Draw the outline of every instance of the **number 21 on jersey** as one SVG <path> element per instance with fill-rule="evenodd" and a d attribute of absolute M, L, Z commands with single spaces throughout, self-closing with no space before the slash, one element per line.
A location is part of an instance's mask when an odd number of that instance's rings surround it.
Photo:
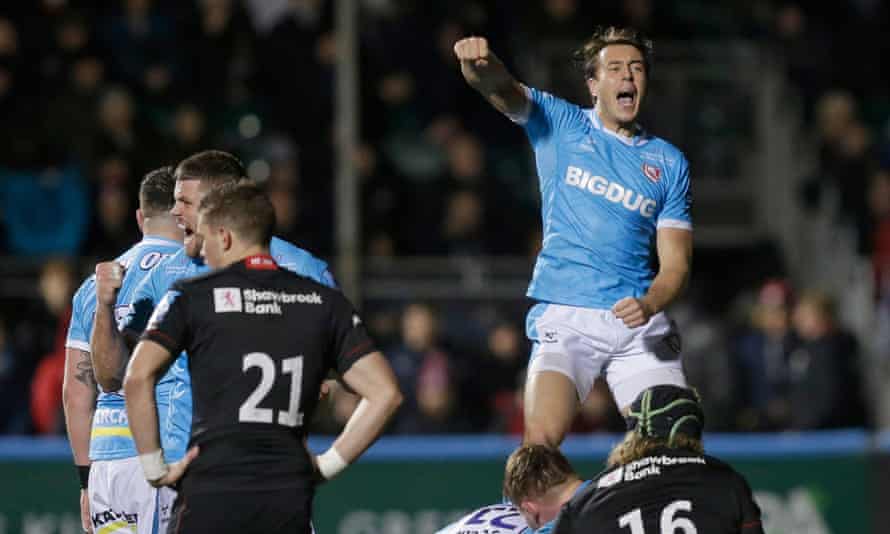
<path fill-rule="evenodd" d="M 274 409 L 257 407 L 272 389 L 276 379 L 277 372 L 274 360 L 266 353 L 255 352 L 247 354 L 243 357 L 242 371 L 246 372 L 253 367 L 259 367 L 261 371 L 261 379 L 255 390 L 251 393 L 240 407 L 239 412 L 239 422 L 273 423 L 275 419 Z M 297 427 L 303 425 L 303 413 L 299 411 L 302 384 L 303 364 L 303 355 L 281 360 L 281 375 L 290 375 L 290 390 L 288 407 L 287 411 L 278 410 L 277 417 L 277 423 L 284 426 Z"/>

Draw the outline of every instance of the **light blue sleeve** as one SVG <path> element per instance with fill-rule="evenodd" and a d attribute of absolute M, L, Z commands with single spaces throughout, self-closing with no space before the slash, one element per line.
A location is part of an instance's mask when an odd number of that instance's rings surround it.
<path fill-rule="evenodd" d="M 270 244 L 270 252 L 276 262 L 283 268 L 311 279 L 316 282 L 331 288 L 337 288 L 336 282 L 328 267 L 327 263 L 311 254 L 307 251 L 277 237 L 273 237 Z"/>
<path fill-rule="evenodd" d="M 88 352 L 90 351 L 90 339 L 93 321 L 92 318 L 95 311 L 95 299 L 94 284 L 91 277 L 82 283 L 72 298 L 72 311 L 65 346 Z"/>
<path fill-rule="evenodd" d="M 679 154 L 677 168 L 672 181 L 669 185 L 663 208 L 659 214 L 658 219 L 659 226 L 690 228 L 692 221 L 691 212 L 692 196 L 690 186 L 689 166 L 686 158 Z"/>
<path fill-rule="evenodd" d="M 578 106 L 544 91 L 528 87 L 527 92 L 531 105 L 528 121 L 524 125 L 533 147 L 537 150 L 541 145 L 555 142 L 569 127 L 583 113 Z"/>

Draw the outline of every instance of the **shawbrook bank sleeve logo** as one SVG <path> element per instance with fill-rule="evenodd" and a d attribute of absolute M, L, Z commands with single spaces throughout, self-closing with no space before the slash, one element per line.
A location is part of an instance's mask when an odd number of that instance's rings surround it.
<path fill-rule="evenodd" d="M 585 190 L 594 195 L 603 196 L 606 200 L 618 204 L 631 211 L 640 213 L 643 217 L 650 218 L 654 216 L 657 205 L 656 201 L 645 197 L 629 188 L 608 180 L 604 177 L 595 175 L 576 166 L 568 166 L 565 179 L 566 184 Z"/>
<path fill-rule="evenodd" d="M 214 302 L 214 309 L 216 313 L 239 312 L 243 312 L 242 303 L 242 297 L 240 288 L 226 287 L 222 288 L 213 288 Z"/>

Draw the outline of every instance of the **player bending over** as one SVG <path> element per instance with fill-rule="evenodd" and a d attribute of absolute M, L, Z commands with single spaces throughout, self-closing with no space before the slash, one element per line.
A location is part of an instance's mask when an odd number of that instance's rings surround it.
<path fill-rule="evenodd" d="M 762 534 L 761 514 L 746 480 L 726 463 L 704 453 L 701 438 L 704 416 L 697 396 L 692 390 L 673 386 L 656 386 L 643 392 L 632 405 L 627 419 L 629 431 L 624 441 L 614 448 L 608 460 L 609 468 L 590 485 L 571 499 L 557 518 L 553 530 L 553 534 L 654 534 L 668 532 L 676 534 Z"/>

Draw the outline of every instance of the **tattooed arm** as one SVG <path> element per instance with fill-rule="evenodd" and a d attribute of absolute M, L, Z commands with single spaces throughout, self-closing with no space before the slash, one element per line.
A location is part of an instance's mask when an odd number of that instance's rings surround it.
<path fill-rule="evenodd" d="M 63 404 L 67 433 L 76 466 L 90 466 L 89 449 L 91 426 L 97 392 L 97 385 L 94 376 L 89 352 L 66 346 L 66 358 L 63 383 Z M 82 528 L 89 533 L 93 532 L 86 490 L 80 489 L 80 505 Z"/>
<path fill-rule="evenodd" d="M 97 392 L 97 387 L 92 368 L 90 353 L 79 349 L 68 347 L 66 351 L 66 359 L 63 386 L 63 404 L 67 431 L 74 458 L 74 464 L 79 465 L 86 465 L 90 463 L 88 458 L 91 424 Z"/>

